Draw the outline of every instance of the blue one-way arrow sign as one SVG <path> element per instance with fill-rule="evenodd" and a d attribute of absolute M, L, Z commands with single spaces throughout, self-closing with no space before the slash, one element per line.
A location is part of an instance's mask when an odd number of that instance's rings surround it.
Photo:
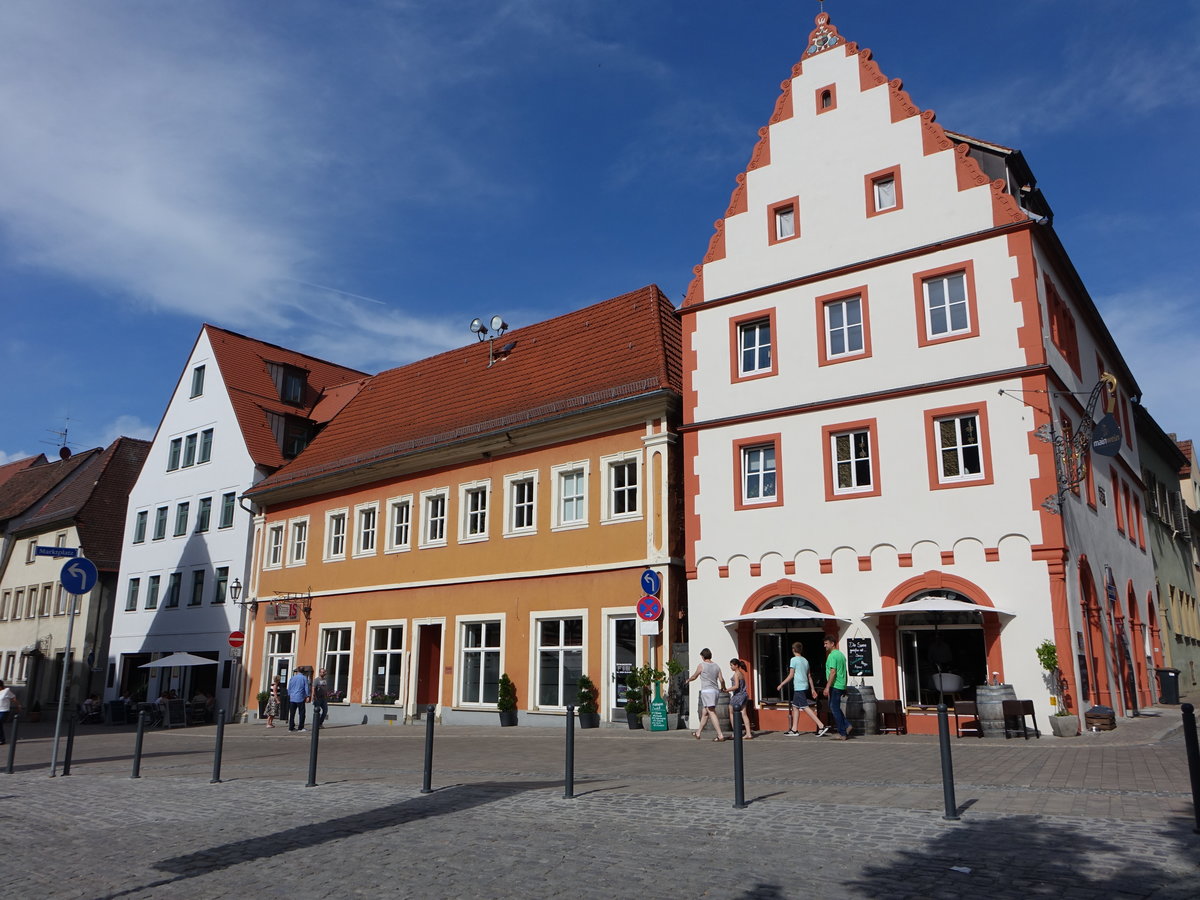
<path fill-rule="evenodd" d="M 84 557 L 68 561 L 63 567 L 60 573 L 60 582 L 68 593 L 79 595 L 88 593 L 95 585 L 98 579 L 98 571 L 94 563 Z"/>

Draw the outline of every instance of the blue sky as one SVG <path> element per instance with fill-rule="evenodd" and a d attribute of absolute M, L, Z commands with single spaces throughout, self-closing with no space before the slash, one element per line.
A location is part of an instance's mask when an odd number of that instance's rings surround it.
<path fill-rule="evenodd" d="M 104 445 L 120 434 L 150 438 L 203 321 L 369 371 L 378 371 L 472 340 L 467 322 L 499 313 L 517 327 L 655 282 L 678 304 L 784 80 L 801 55 L 819 4 L 810 0 L 287 0 L 180 2 L 6 0 L 0 7 L 0 342 L 7 379 L 0 397 L 0 462 L 47 451 L 66 422 L 78 448 Z M 1166 430 L 1200 439 L 1193 367 L 1200 354 L 1198 210 L 1193 158 L 1200 133 L 1200 2 L 1133 4 L 1111 0 L 1028 0 L 1002 7 L 965 1 L 828 0 L 825 7 L 844 36 L 873 51 L 881 67 L 948 128 L 1023 150 L 1056 214 L 1055 226 L 1141 385 L 1146 406 Z"/>

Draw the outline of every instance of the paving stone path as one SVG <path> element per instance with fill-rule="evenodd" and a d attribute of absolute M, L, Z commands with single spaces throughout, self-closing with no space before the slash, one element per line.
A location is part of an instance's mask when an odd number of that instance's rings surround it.
<path fill-rule="evenodd" d="M 5 897 L 70 898 L 566 897 L 603 898 L 634 896 L 761 898 L 854 897 L 1195 897 L 1200 895 L 1200 850 L 1177 711 L 1133 721 L 1106 735 L 1024 741 L 962 739 L 953 742 L 959 821 L 945 822 L 936 739 L 892 736 L 841 742 L 767 734 L 744 746 L 747 808 L 733 809 L 732 746 L 695 741 L 685 732 L 643 735 L 610 728 L 576 735 L 575 798 L 564 799 L 564 740 L 557 728 L 439 727 L 435 740 L 433 793 L 421 794 L 424 730 L 419 727 L 333 727 L 320 735 L 317 787 L 306 787 L 310 736 L 246 725 L 227 727 L 220 784 L 211 784 L 214 728 L 148 733 L 140 779 L 131 779 L 132 734 L 122 729 L 80 731 L 70 776 L 49 777 L 50 736 L 32 729 L 19 746 L 14 774 L 0 774 L 0 889 Z"/>

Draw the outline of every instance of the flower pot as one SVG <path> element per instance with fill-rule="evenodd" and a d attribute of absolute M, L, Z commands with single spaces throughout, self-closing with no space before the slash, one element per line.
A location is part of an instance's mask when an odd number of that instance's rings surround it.
<path fill-rule="evenodd" d="M 594 728 L 598 728 L 600 723 L 600 715 L 597 713 L 584 713 L 580 712 L 578 717 L 580 728 L 587 729 Z"/>
<path fill-rule="evenodd" d="M 1079 719 L 1077 715 L 1049 716 L 1051 727 L 1054 734 L 1059 737 L 1063 737 L 1076 736 L 1079 732 Z"/>
<path fill-rule="evenodd" d="M 500 725 L 504 727 L 509 727 L 518 725 L 518 714 L 516 710 L 510 711 L 499 711 Z"/>
<path fill-rule="evenodd" d="M 643 727 L 640 715 L 635 713 L 632 713 L 626 708 L 626 716 L 628 727 L 632 730 L 641 730 Z"/>

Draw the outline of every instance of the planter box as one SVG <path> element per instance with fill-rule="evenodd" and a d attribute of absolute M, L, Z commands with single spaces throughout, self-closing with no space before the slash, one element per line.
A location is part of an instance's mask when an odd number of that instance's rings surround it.
<path fill-rule="evenodd" d="M 1079 721 L 1078 716 L 1072 715 L 1066 716 L 1050 716 L 1049 719 L 1051 729 L 1056 736 L 1063 737 L 1076 736 L 1079 732 Z"/>

